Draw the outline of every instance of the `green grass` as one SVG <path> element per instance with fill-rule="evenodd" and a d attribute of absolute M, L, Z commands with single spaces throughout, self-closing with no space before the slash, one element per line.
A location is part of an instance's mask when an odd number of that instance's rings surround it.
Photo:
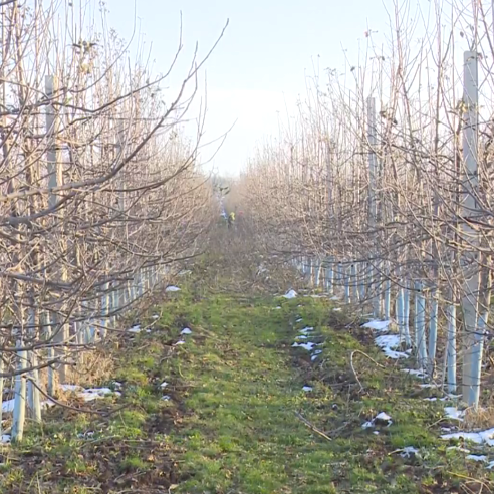
<path fill-rule="evenodd" d="M 41 428 L 29 427 L 25 443 L 8 449 L 0 469 L 0 492 L 100 493 L 141 492 L 213 493 L 272 494 L 364 493 L 403 494 L 451 492 L 479 492 L 480 486 L 467 479 L 491 480 L 491 474 L 479 463 L 466 461 L 464 453 L 447 449 L 448 444 L 438 439 L 443 403 L 423 401 L 429 392 L 395 368 L 395 362 L 386 362 L 370 337 L 342 312 L 332 312 L 330 302 L 322 298 L 300 297 L 291 301 L 270 296 L 236 294 L 223 289 L 226 273 L 209 286 L 200 263 L 188 282 L 158 309 L 162 314 L 151 333 L 141 333 L 115 351 L 116 369 L 112 378 L 122 383 L 122 396 L 114 404 L 109 398 L 93 404 L 96 409 L 126 407 L 106 418 L 60 410 L 51 410 Z M 314 326 L 314 338 L 322 343 L 320 358 L 311 363 L 306 350 L 291 346 L 301 326 Z M 363 430 L 360 425 L 384 410 L 393 418 L 392 426 Z M 351 351 L 360 350 L 384 366 L 380 367 L 360 353 L 354 354 L 354 370 L 364 390 L 360 390 L 349 364 Z M 184 325 L 193 329 L 184 346 L 172 346 Z M 419 448 L 418 456 L 404 459 L 396 450 L 409 446 Z M 299 415 L 330 437 L 329 441 L 303 423 Z M 304 384 L 313 387 L 312 393 L 302 392 Z M 164 390 L 159 387 L 163 381 L 171 384 Z M 171 397 L 170 402 L 162 399 L 164 393 Z M 91 437 L 80 436 L 90 430 Z M 471 491 L 462 490 L 465 484 Z"/>

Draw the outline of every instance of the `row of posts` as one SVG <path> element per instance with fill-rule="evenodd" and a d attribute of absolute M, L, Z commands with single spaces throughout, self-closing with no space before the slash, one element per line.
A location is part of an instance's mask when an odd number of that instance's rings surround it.
<path fill-rule="evenodd" d="M 133 307 L 137 301 L 157 288 L 168 272 L 168 266 L 143 268 L 138 270 L 132 278 L 121 282 L 108 282 L 103 285 L 100 293 L 81 301 L 79 309 L 72 311 L 70 319 L 62 320 L 59 314 L 44 312 L 38 316 L 36 309 L 30 307 L 27 312 L 27 333 L 34 336 L 38 326 L 47 344 L 46 357 L 48 362 L 58 358 L 63 361 L 68 357 L 67 346 L 75 346 L 75 365 L 81 362 L 83 357 L 82 350 L 90 348 L 106 340 L 109 330 L 118 329 L 117 318 Z M 35 422 L 41 422 L 40 370 L 34 369 L 28 372 L 16 375 L 14 379 L 14 399 L 13 420 L 11 436 L 12 441 L 21 441 L 23 436 L 26 414 Z M 47 366 L 47 376 L 46 395 L 56 396 L 57 381 L 63 384 L 68 384 L 67 363 Z M 36 351 L 27 349 L 24 341 L 21 337 L 17 342 L 17 371 L 38 366 L 38 355 Z M 2 417 L 4 379 L 0 377 L 0 425 Z M 0 373 L 3 373 L 3 360 L 0 358 Z"/>
<path fill-rule="evenodd" d="M 370 307 L 373 318 L 396 322 L 403 348 L 415 350 L 419 368 L 427 375 L 433 377 L 436 363 L 439 310 L 439 294 L 437 288 L 428 288 L 424 282 L 392 277 L 389 267 L 383 261 L 374 266 L 367 262 L 348 262 L 338 261 L 333 258 L 322 260 L 310 257 L 295 259 L 294 265 L 307 279 L 313 288 L 324 290 L 330 296 L 340 296 L 345 304 L 358 304 L 362 307 Z M 448 394 L 456 394 L 457 384 L 456 368 L 457 362 L 456 337 L 457 321 L 456 304 L 448 303 L 444 313 L 447 323 L 447 345 L 444 362 Z"/>

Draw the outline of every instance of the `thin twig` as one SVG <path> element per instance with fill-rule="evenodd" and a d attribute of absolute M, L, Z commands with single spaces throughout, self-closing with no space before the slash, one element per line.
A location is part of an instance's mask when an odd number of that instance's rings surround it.
<path fill-rule="evenodd" d="M 314 432 L 316 433 L 325 439 L 331 442 L 331 438 L 317 428 L 300 414 L 301 413 L 295 412 L 296 417 L 300 420 L 309 428 Z"/>
<path fill-rule="evenodd" d="M 382 368 L 386 368 L 384 366 L 371 357 L 366 353 L 360 350 L 354 350 L 351 352 L 350 359 L 350 365 L 354 376 L 356 381 L 360 387 L 359 392 L 363 392 L 365 390 L 364 389 L 359 380 L 356 373 L 353 363 L 353 356 L 355 353 L 359 353 L 363 355 L 369 359 L 373 362 L 378 366 Z"/>

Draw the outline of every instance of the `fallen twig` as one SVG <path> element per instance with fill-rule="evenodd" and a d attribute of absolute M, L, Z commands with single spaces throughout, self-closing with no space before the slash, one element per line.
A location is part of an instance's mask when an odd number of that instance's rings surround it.
<path fill-rule="evenodd" d="M 353 363 L 353 356 L 355 353 L 359 353 L 363 355 L 369 359 L 373 362 L 378 366 L 382 368 L 385 368 L 385 366 L 381 364 L 371 357 L 366 353 L 360 350 L 353 350 L 350 355 L 350 363 L 353 375 L 360 388 L 359 392 L 363 392 L 365 390 L 364 389 L 359 380 L 356 373 Z"/>
<path fill-rule="evenodd" d="M 301 413 L 295 412 L 295 414 L 299 420 L 300 420 L 309 428 L 314 432 L 329 441 L 331 441 L 331 438 L 317 428 L 300 414 Z"/>

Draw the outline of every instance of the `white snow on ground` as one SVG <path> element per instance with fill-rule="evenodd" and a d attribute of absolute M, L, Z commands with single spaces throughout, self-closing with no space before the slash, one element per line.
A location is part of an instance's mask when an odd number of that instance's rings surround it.
<path fill-rule="evenodd" d="M 8 434 L 2 434 L 0 438 L 0 443 L 2 443 L 6 444 L 11 442 L 11 436 Z"/>
<path fill-rule="evenodd" d="M 10 400 L 4 401 L 2 404 L 2 413 L 13 413 L 14 409 L 15 398 Z M 47 408 L 55 405 L 54 404 L 54 403 L 48 400 L 41 402 L 41 407 L 43 408 Z"/>
<path fill-rule="evenodd" d="M 176 292 L 182 290 L 178 287 L 173 285 L 169 286 L 168 286 L 165 291 L 168 292 Z"/>
<path fill-rule="evenodd" d="M 490 461 L 486 467 L 488 469 L 492 469 L 494 466 L 494 461 L 491 461 L 491 463 Z"/>
<path fill-rule="evenodd" d="M 159 319 L 160 316 L 158 314 L 154 314 L 153 317 L 154 320 Z"/>
<path fill-rule="evenodd" d="M 486 444 L 490 446 L 494 446 L 494 438 L 493 440 L 494 432 L 494 428 L 486 430 L 477 432 L 457 432 L 449 434 L 441 435 L 442 440 L 458 439 L 462 439 L 471 441 L 478 444 Z"/>
<path fill-rule="evenodd" d="M 416 369 L 402 368 L 404 369 L 400 369 L 407 374 L 414 376 L 418 378 L 422 378 L 423 379 L 427 377 L 427 375 L 424 369 Z"/>
<path fill-rule="evenodd" d="M 192 334 L 192 330 L 190 328 L 187 327 L 185 328 L 181 331 L 182 336 L 184 334 Z"/>
<path fill-rule="evenodd" d="M 331 309 L 334 311 L 341 311 L 342 309 L 338 307 Z"/>
<path fill-rule="evenodd" d="M 14 409 L 14 404 L 15 400 L 13 399 L 5 401 L 2 404 L 2 412 L 5 413 L 12 413 Z"/>
<path fill-rule="evenodd" d="M 292 345 L 292 347 L 300 347 L 304 348 L 309 351 L 312 350 L 316 343 L 310 342 L 302 343 L 294 342 Z"/>
<path fill-rule="evenodd" d="M 471 454 L 465 457 L 467 458 L 465 459 L 469 460 L 481 462 L 485 462 L 487 461 L 487 457 L 484 455 L 477 455 Z"/>
<path fill-rule="evenodd" d="M 163 389 L 166 388 L 169 384 L 170 383 L 164 382 L 159 386 Z"/>
<path fill-rule="evenodd" d="M 377 345 L 381 348 L 388 357 L 395 359 L 404 358 L 408 358 L 409 356 L 407 353 L 394 350 L 396 348 L 400 347 L 401 343 L 400 336 L 396 334 L 390 334 L 386 335 L 383 335 L 376 337 L 375 341 Z"/>
<path fill-rule="evenodd" d="M 295 322 L 297 322 L 297 323 L 302 321 L 303 319 L 299 317 L 300 318 L 297 318 Z"/>
<path fill-rule="evenodd" d="M 64 392 L 71 392 L 82 391 L 83 389 L 84 388 L 78 385 L 66 384 L 61 384 L 60 387 Z"/>
<path fill-rule="evenodd" d="M 162 398 L 163 401 L 170 401 L 171 399 L 171 397 L 167 395 L 164 395 Z"/>
<path fill-rule="evenodd" d="M 293 290 L 289 290 L 283 297 L 287 299 L 292 299 L 297 297 L 297 293 L 296 291 L 292 289 Z"/>
<path fill-rule="evenodd" d="M 300 332 L 301 333 L 306 334 L 306 333 L 314 330 L 314 328 L 309 326 L 305 327 L 299 330 Z"/>
<path fill-rule="evenodd" d="M 92 389 L 87 389 L 82 392 L 77 393 L 77 396 L 87 402 L 93 401 L 97 399 L 101 399 L 108 395 L 113 394 L 120 396 L 120 392 L 113 392 L 108 388 L 94 388 Z"/>
<path fill-rule="evenodd" d="M 178 345 L 182 345 L 186 343 L 184 340 L 181 340 L 177 341 L 175 344 L 174 342 L 174 346 Z"/>
<path fill-rule="evenodd" d="M 400 454 L 403 458 L 409 458 L 413 455 L 417 454 L 419 451 L 419 450 L 411 446 L 408 446 L 403 449 Z"/>
<path fill-rule="evenodd" d="M 85 432 L 77 434 L 77 437 L 80 438 L 89 438 L 94 436 L 94 431 L 89 431 Z"/>
<path fill-rule="evenodd" d="M 375 427 L 377 421 L 386 423 L 387 421 L 387 427 L 391 426 L 393 423 L 392 419 L 389 415 L 384 412 L 380 412 L 372 421 L 365 422 L 361 427 L 364 429 L 371 428 Z"/>
<path fill-rule="evenodd" d="M 384 412 L 382 412 L 377 415 L 375 420 L 387 421 L 391 421 L 391 417 L 387 414 Z"/>
<path fill-rule="evenodd" d="M 386 320 L 388 321 L 376 320 L 371 320 L 366 323 L 362 324 L 361 328 L 362 327 L 376 330 L 377 331 L 387 331 L 391 322 L 392 321 Z"/>
<path fill-rule="evenodd" d="M 128 328 L 128 332 L 136 333 L 140 333 L 142 330 L 140 325 L 138 324 L 136 325 L 135 325 L 129 329 Z"/>
<path fill-rule="evenodd" d="M 307 386 L 303 386 L 302 390 L 305 392 L 310 392 L 312 391 L 312 387 Z"/>
<path fill-rule="evenodd" d="M 452 419 L 462 421 L 465 415 L 465 412 L 457 409 L 456 407 L 445 407 L 445 409 L 446 417 Z"/>
<path fill-rule="evenodd" d="M 277 307 L 274 308 L 276 309 L 281 309 L 282 307 L 281 306 L 277 306 Z"/>
<path fill-rule="evenodd" d="M 298 335 L 297 334 L 296 339 L 304 339 L 308 338 L 308 336 L 303 334 L 302 335 Z"/>

